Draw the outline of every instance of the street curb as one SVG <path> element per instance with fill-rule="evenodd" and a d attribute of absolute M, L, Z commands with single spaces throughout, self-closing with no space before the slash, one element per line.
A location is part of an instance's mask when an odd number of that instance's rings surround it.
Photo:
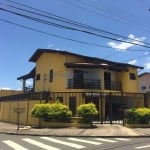
<path fill-rule="evenodd" d="M 95 138 L 99 137 L 104 138 L 150 138 L 150 135 L 135 135 L 137 136 L 133 135 L 129 136 L 123 136 L 125 135 L 121 136 L 120 135 L 118 136 L 109 136 L 105 135 L 107 136 L 103 135 L 91 135 L 93 136 L 87 135 L 62 135 L 48 134 L 41 134 L 27 133 L 22 133 L 18 131 L 14 132 L 6 132 L 0 131 L 0 133 L 4 134 L 15 135 L 20 135 L 35 136 L 45 136 L 60 137 L 78 137 L 91 138 Z"/>

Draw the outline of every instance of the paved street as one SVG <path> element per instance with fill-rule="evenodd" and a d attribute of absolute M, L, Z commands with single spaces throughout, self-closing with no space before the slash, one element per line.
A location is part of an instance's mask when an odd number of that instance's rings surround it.
<path fill-rule="evenodd" d="M 16 135 L 0 134 L 0 150 L 47 150 L 74 150 L 78 149 L 89 150 L 107 150 L 111 149 L 118 150 L 127 150 L 131 149 L 134 150 L 134 149 L 149 150 L 150 148 L 150 138 L 113 138 L 87 137 L 82 138 L 76 137 L 62 137 L 42 136 Z"/>

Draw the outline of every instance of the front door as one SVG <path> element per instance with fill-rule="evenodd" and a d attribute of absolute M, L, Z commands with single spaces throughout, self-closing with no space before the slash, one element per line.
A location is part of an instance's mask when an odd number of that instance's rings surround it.
<path fill-rule="evenodd" d="M 104 84 L 105 90 L 111 90 L 111 73 L 107 72 L 104 72 Z"/>
<path fill-rule="evenodd" d="M 76 97 L 70 97 L 69 100 L 69 110 L 71 110 L 72 112 L 73 117 L 76 113 Z"/>
<path fill-rule="evenodd" d="M 81 70 L 74 70 L 74 76 L 73 74 L 74 81 L 73 79 L 74 88 L 77 89 L 82 89 L 83 87 L 83 71 Z"/>

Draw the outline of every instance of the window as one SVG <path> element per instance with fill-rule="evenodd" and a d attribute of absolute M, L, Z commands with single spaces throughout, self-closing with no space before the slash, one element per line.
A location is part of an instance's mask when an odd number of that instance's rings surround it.
<path fill-rule="evenodd" d="M 136 80 L 136 76 L 135 73 L 130 73 L 129 76 L 130 76 L 130 80 Z"/>
<path fill-rule="evenodd" d="M 36 76 L 36 80 L 40 80 L 40 74 L 37 74 Z"/>
<path fill-rule="evenodd" d="M 49 82 L 53 82 L 53 70 L 51 69 L 49 73 Z"/>

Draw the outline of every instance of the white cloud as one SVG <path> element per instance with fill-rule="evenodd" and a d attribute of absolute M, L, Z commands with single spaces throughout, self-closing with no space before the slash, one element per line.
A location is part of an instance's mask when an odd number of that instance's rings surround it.
<path fill-rule="evenodd" d="M 128 64 L 130 64 L 135 65 L 137 62 L 137 60 L 135 59 L 128 62 Z"/>
<path fill-rule="evenodd" d="M 150 62 L 148 63 L 147 63 L 144 65 L 146 70 L 149 70 L 150 68 Z"/>
<path fill-rule="evenodd" d="M 0 90 L 11 90 L 11 88 L 7 87 L 0 87 Z"/>
<path fill-rule="evenodd" d="M 110 42 L 107 44 L 113 48 L 117 49 L 118 50 L 125 50 L 133 46 L 133 44 L 123 42 L 119 43 L 114 42 Z"/>
<path fill-rule="evenodd" d="M 116 42 L 112 41 L 107 43 L 109 46 L 120 51 L 124 51 L 136 45 L 137 44 L 145 45 L 143 43 L 143 41 L 147 38 L 145 37 L 140 37 L 142 38 L 136 37 L 134 36 L 136 35 L 130 34 L 129 33 L 128 38 L 130 39 L 126 40 L 126 42 Z M 134 44 L 129 43 L 125 43 L 128 42 L 132 42 Z"/>
<path fill-rule="evenodd" d="M 48 47 L 48 48 L 52 48 L 53 46 L 53 44 L 49 44 Z"/>

